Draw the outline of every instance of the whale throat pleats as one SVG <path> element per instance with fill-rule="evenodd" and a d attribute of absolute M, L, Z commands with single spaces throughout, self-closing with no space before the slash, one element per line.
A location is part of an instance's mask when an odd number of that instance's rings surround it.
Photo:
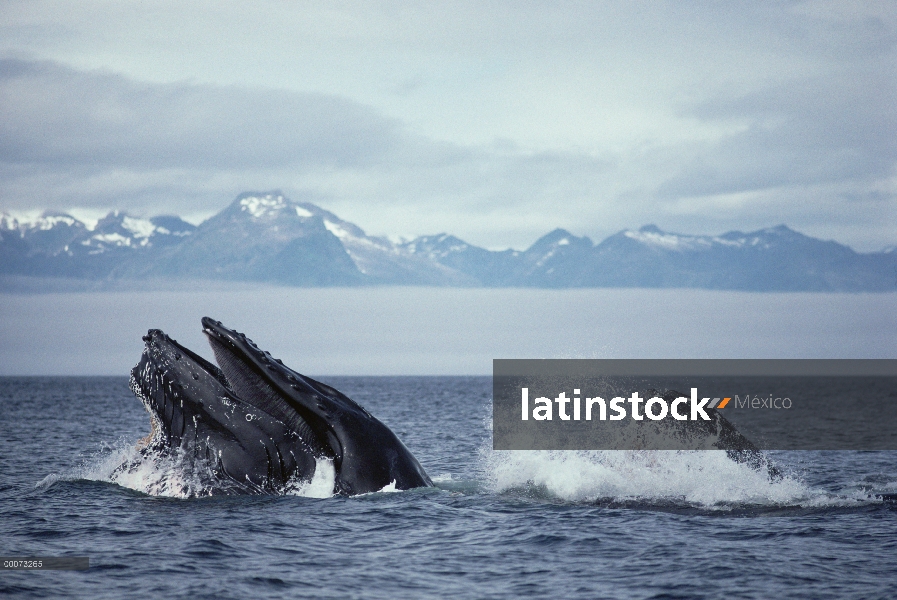
<path fill-rule="evenodd" d="M 312 451 L 319 456 L 332 457 L 333 451 L 325 444 L 321 442 L 320 438 L 308 422 L 264 377 L 260 377 L 252 368 L 235 356 L 226 347 L 211 338 L 211 344 L 217 361 L 231 389 L 240 400 L 261 410 L 285 424 L 307 443 Z"/>

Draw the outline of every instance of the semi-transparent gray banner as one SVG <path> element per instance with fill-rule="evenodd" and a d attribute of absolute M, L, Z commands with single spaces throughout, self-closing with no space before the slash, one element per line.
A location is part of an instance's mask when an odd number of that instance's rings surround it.
<path fill-rule="evenodd" d="M 498 450 L 727 449 L 796 450 L 897 450 L 897 359 L 748 360 L 498 360 L 493 360 L 493 448 Z"/>
<path fill-rule="evenodd" d="M 89 569 L 89 557 L 60 557 L 31 556 L 27 557 L 0 557 L 0 569 L 5 570 L 85 570 Z"/>

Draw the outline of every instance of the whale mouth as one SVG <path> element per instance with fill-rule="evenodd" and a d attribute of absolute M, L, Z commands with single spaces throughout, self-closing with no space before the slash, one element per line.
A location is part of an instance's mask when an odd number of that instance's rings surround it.
<path fill-rule="evenodd" d="M 150 434 L 137 443 L 143 454 L 168 451 L 206 461 L 216 476 L 227 480 L 221 489 L 239 488 L 250 493 L 279 491 L 297 481 L 311 481 L 319 464 L 327 464 L 335 474 L 334 493 L 353 495 L 378 491 L 394 481 L 397 490 L 433 485 L 420 463 L 388 427 L 338 390 L 292 370 L 260 348 L 246 336 L 207 317 L 202 320 L 204 332 L 212 348 L 217 366 L 181 345 L 158 329 L 150 330 L 143 339 L 146 343 L 141 359 L 131 372 L 130 387 L 150 413 Z"/>
<path fill-rule="evenodd" d="M 145 402 L 145 407 L 150 417 L 150 432 L 144 437 L 138 440 L 135 445 L 135 449 L 139 451 L 150 447 L 159 434 L 161 430 L 158 419 L 154 411 L 153 412 Z"/>
<path fill-rule="evenodd" d="M 150 433 L 135 443 L 139 456 L 121 468 L 130 471 L 139 467 L 143 460 L 173 460 L 179 469 L 206 482 L 202 485 L 217 493 L 276 493 L 306 484 L 313 479 L 320 459 L 326 459 L 327 455 L 302 427 L 275 417 L 258 404 L 241 398 L 221 369 L 180 344 L 160 330 L 153 329 L 144 336 L 145 346 L 139 362 L 131 371 L 129 386 L 150 414 Z"/>
<path fill-rule="evenodd" d="M 262 351 L 244 335 L 228 329 L 205 317 L 202 325 L 219 366 L 200 356 L 158 329 L 150 329 L 143 338 L 145 345 L 141 360 L 131 371 L 130 388 L 143 404 L 150 416 L 150 432 L 136 443 L 137 450 L 155 450 L 169 446 L 181 446 L 196 428 L 197 420 L 207 424 L 214 420 L 209 418 L 211 413 L 233 412 L 234 405 L 281 424 L 302 441 L 303 450 L 317 459 L 333 460 L 338 457 L 330 441 L 335 439 L 335 435 L 326 436 L 321 433 L 322 425 L 316 417 L 301 407 L 291 405 L 284 399 L 282 391 L 267 378 L 263 365 L 275 362 L 268 353 Z M 247 419 L 257 419 L 247 413 Z"/>
<path fill-rule="evenodd" d="M 142 339 L 145 343 L 140 362 L 132 369 L 129 386 L 133 393 L 140 399 L 150 416 L 150 433 L 136 442 L 139 450 L 152 450 L 167 446 L 178 446 L 192 433 L 196 437 L 197 419 L 207 424 L 220 420 L 224 412 L 231 411 L 237 406 L 247 409 L 260 407 L 239 397 L 222 369 L 181 344 L 159 329 L 150 329 Z"/>
<path fill-rule="evenodd" d="M 183 381 L 187 372 L 197 377 L 199 372 L 208 377 L 213 377 L 227 387 L 222 381 L 223 376 L 216 377 L 215 368 L 160 330 L 152 329 L 142 338 L 145 344 L 140 362 L 132 369 L 129 384 L 130 389 L 141 401 L 150 416 L 150 433 L 136 442 L 137 450 L 150 449 L 166 441 L 176 428 L 181 435 L 184 430 L 183 423 L 179 423 L 178 417 L 182 415 L 185 401 L 189 404 L 191 397 L 183 391 Z"/>
<path fill-rule="evenodd" d="M 335 446 L 335 436 L 319 418 L 304 407 L 287 401 L 281 387 L 269 373 L 278 367 L 286 369 L 282 362 L 261 349 L 244 334 L 226 328 L 219 322 L 205 316 L 202 320 L 203 328 L 214 354 L 222 376 L 231 391 L 243 401 L 262 410 L 285 424 L 304 439 L 317 457 L 331 459 L 338 458 L 339 453 Z"/>

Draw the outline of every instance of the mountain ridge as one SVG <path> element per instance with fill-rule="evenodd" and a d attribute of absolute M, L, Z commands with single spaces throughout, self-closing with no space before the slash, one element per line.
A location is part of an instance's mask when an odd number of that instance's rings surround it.
<path fill-rule="evenodd" d="M 448 233 L 429 235 L 398 243 L 365 233 L 363 229 L 316 205 L 294 201 L 277 191 L 243 193 L 221 211 L 195 227 L 174 214 L 142 219 L 114 210 L 91 227 L 65 212 L 46 211 L 36 218 L 22 219 L 0 211 L 0 278 L 63 278 L 92 281 L 211 280 L 270 283 L 295 286 L 424 285 L 432 286 L 574 288 L 629 287 L 653 288 L 676 287 L 754 291 L 891 291 L 897 289 L 897 252 L 891 247 L 880 252 L 858 253 L 843 244 L 809 237 L 782 224 L 751 232 L 731 231 L 715 236 L 670 233 L 650 223 L 636 230 L 624 229 L 596 243 L 559 227 L 539 238 L 527 250 L 486 250 Z"/>

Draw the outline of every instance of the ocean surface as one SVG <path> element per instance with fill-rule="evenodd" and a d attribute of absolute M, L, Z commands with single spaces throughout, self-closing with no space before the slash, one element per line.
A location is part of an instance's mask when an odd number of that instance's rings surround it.
<path fill-rule="evenodd" d="M 775 452 L 770 456 L 788 475 L 777 483 L 718 452 L 496 452 L 491 449 L 491 378 L 490 377 L 321 377 L 369 409 L 402 438 L 436 482 L 436 488 L 331 498 L 324 481 L 286 496 L 206 497 L 170 464 L 155 464 L 115 481 L 112 469 L 133 453 L 134 442 L 149 431 L 149 417 L 122 377 L 0 377 L 0 555 L 89 556 L 89 571 L 0 571 L 0 598 L 165 598 L 639 598 L 897 598 L 897 506 L 875 496 L 897 492 L 897 452 Z"/>

